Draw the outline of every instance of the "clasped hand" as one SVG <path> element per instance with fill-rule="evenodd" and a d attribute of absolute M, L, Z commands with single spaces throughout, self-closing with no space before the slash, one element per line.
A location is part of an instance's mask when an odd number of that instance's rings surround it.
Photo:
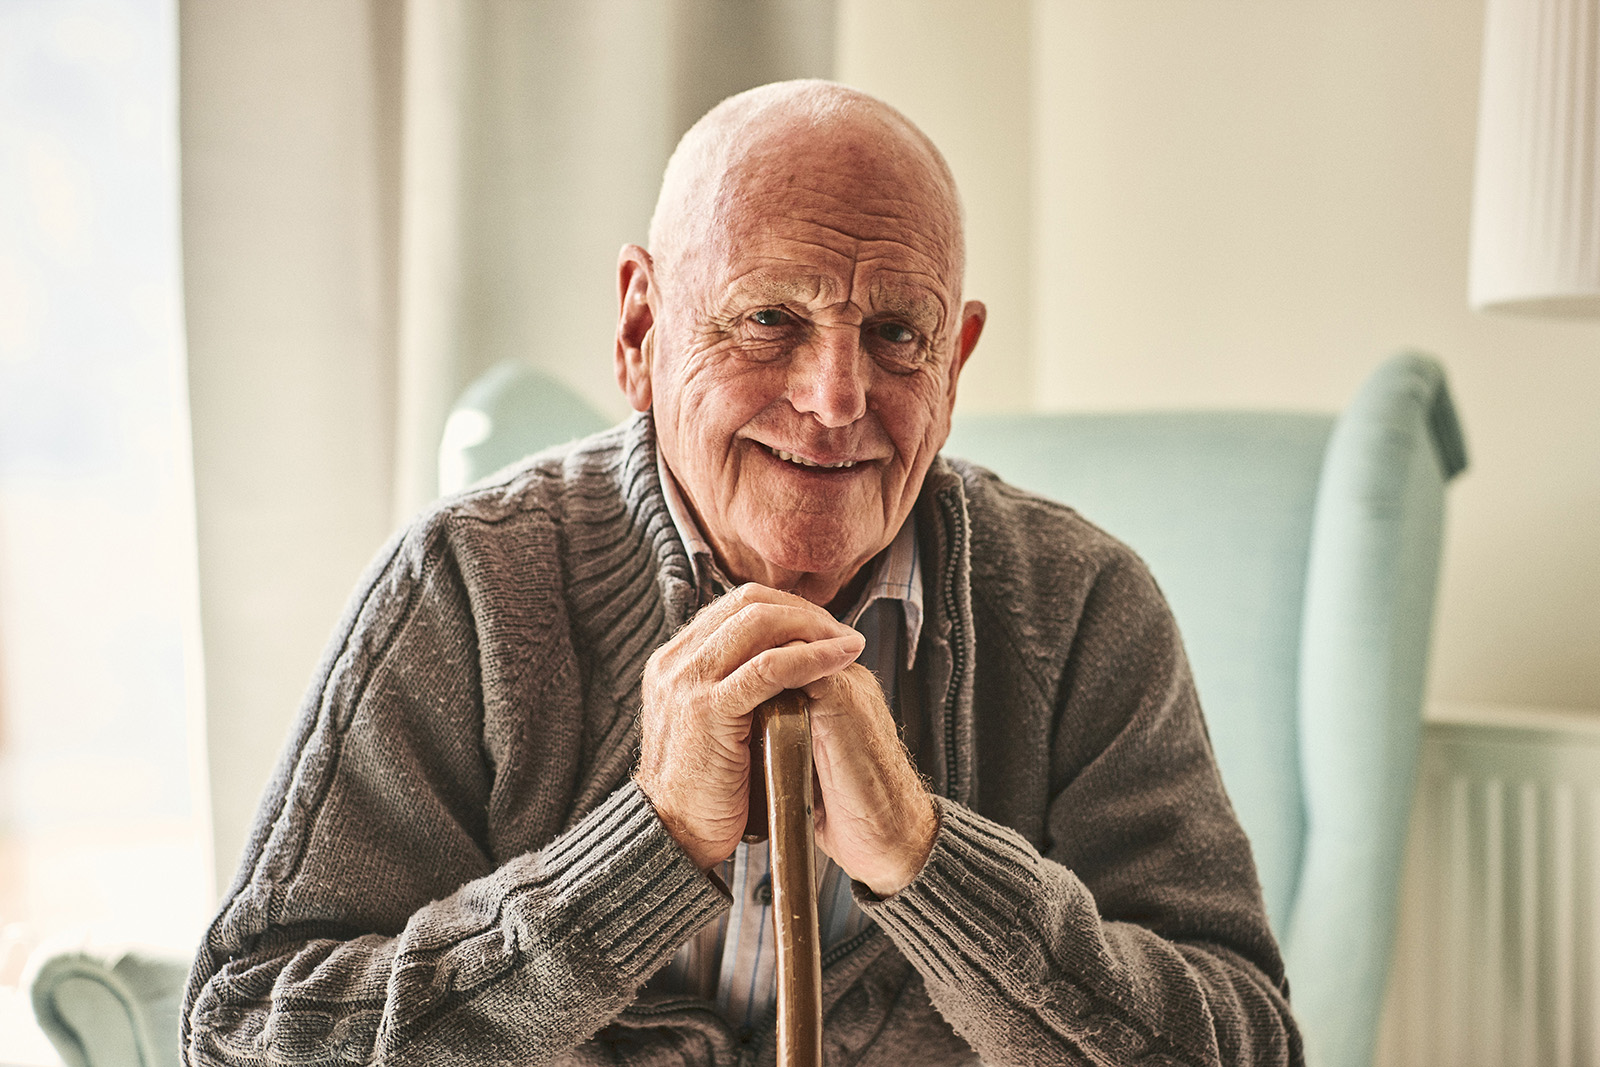
<path fill-rule="evenodd" d="M 729 857 L 745 831 L 753 770 L 749 743 L 754 708 L 786 689 L 803 689 L 810 699 L 815 785 L 815 835 L 820 848 L 852 877 L 886 898 L 908 885 L 925 863 L 938 827 L 934 806 L 901 745 L 892 715 L 871 672 L 855 662 L 865 643 L 861 635 L 805 599 L 757 584 L 746 584 L 712 603 L 650 657 L 643 676 L 640 762 L 635 778 L 676 840 L 703 870 Z"/>

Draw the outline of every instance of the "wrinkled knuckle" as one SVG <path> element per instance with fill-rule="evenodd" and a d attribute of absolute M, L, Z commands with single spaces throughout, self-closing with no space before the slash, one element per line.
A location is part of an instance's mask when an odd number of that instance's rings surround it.
<path fill-rule="evenodd" d="M 754 656 L 735 677 L 739 696 L 743 700 L 747 695 L 765 691 L 783 684 L 776 669 L 775 659 L 770 650 Z"/>
<path fill-rule="evenodd" d="M 741 634 L 749 628 L 751 607 L 743 606 L 730 615 L 723 625 L 718 629 L 711 639 L 723 645 L 733 644 Z"/>
<path fill-rule="evenodd" d="M 703 674 L 708 672 L 707 664 L 713 662 L 723 662 L 732 657 L 739 641 L 739 625 L 736 620 L 731 620 L 729 624 L 722 627 L 708 636 L 696 651 L 696 670 Z"/>
<path fill-rule="evenodd" d="M 761 632 L 771 627 L 781 619 L 784 610 L 781 606 L 762 601 L 752 603 L 741 609 L 738 618 L 741 626 L 748 632 Z"/>
<path fill-rule="evenodd" d="M 753 665 L 753 673 L 765 687 L 782 684 L 782 679 L 777 669 L 776 656 L 769 652 L 761 655 Z"/>

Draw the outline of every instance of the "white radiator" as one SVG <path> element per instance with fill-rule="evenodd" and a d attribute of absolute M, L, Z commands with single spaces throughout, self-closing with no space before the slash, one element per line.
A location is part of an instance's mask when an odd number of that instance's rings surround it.
<path fill-rule="evenodd" d="M 1427 724 L 1395 957 L 1377 1060 L 1380 1067 L 1600 1067 L 1600 719 L 1593 715 L 1462 709 Z"/>

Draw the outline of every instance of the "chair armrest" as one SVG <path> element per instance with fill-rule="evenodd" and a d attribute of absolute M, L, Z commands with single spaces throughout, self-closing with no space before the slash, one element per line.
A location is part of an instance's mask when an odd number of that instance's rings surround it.
<path fill-rule="evenodd" d="M 189 967 L 187 960 L 139 951 L 101 953 L 75 948 L 67 951 L 44 951 L 30 966 L 29 989 L 37 1021 L 68 1067 L 175 1067 L 178 1063 L 178 1014 Z"/>

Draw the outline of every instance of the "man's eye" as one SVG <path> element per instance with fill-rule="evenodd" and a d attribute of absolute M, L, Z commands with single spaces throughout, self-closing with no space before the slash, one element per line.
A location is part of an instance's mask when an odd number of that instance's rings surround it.
<path fill-rule="evenodd" d="M 756 311 L 751 316 L 751 320 L 759 325 L 770 327 L 783 325 L 787 318 L 784 312 L 778 309 L 767 308 Z"/>
<path fill-rule="evenodd" d="M 887 322 L 878 325 L 873 329 L 880 339 L 895 344 L 904 344 L 915 340 L 915 332 L 901 323 Z"/>

